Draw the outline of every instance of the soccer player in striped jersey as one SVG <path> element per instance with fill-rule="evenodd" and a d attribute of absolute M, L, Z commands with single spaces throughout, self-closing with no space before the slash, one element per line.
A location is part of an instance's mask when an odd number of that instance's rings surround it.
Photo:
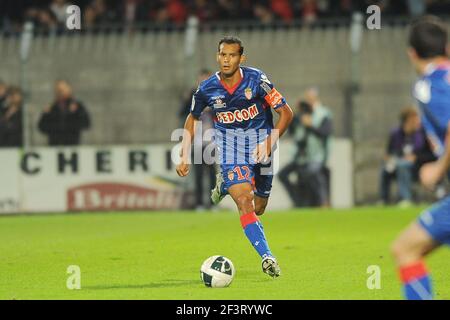
<path fill-rule="evenodd" d="M 215 139 L 221 171 L 218 175 L 217 184 L 212 194 L 213 203 L 217 203 L 228 193 L 236 204 L 240 214 L 240 220 L 246 236 L 262 259 L 262 270 L 272 277 L 280 276 L 280 269 L 277 260 L 269 247 L 262 224 L 258 217 L 264 213 L 272 187 L 273 173 L 272 151 L 292 120 L 294 114 L 285 99 L 261 70 L 240 65 L 245 61 L 244 50 L 241 40 L 235 37 L 224 37 L 218 44 L 217 60 L 220 70 L 200 84 L 193 97 L 191 112 L 185 123 L 185 135 L 182 142 L 181 162 L 176 169 L 179 176 L 184 177 L 189 173 L 189 164 L 190 148 L 196 122 L 205 108 L 211 107 L 215 115 Z M 275 127 L 273 123 L 272 109 L 279 116 Z"/>
<path fill-rule="evenodd" d="M 410 32 L 408 54 L 413 65 L 420 77 L 413 88 L 413 94 L 420 106 L 424 128 L 437 156 L 439 157 L 437 161 L 424 165 L 420 172 L 420 177 L 423 184 L 430 189 L 436 186 L 439 181 L 449 176 L 450 160 L 450 132 L 449 128 L 450 114 L 450 62 L 448 58 L 448 35 L 446 27 L 438 18 L 429 16 L 420 19 L 412 25 Z M 450 245 L 450 195 L 423 212 L 420 217 L 409 226 L 393 243 L 392 252 L 396 261 L 403 286 L 406 299 L 416 300 L 433 299 L 433 293 L 430 274 L 424 263 L 425 257 L 443 245 Z"/>

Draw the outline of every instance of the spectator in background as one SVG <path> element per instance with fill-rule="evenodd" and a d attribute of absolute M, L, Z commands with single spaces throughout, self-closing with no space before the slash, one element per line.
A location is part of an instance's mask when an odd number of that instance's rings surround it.
<path fill-rule="evenodd" d="M 59 27 L 65 27 L 66 23 L 67 15 L 67 9 L 70 4 L 68 4 L 66 0 L 53 0 L 50 6 L 50 11 Z"/>
<path fill-rule="evenodd" d="M 24 0 L 0 0 L 0 30 L 6 34 L 18 34 L 22 28 L 24 11 L 26 11 L 28 3 Z"/>
<path fill-rule="evenodd" d="M 253 0 L 241 0 L 239 3 L 239 9 L 237 12 L 238 16 L 237 14 L 236 19 L 245 20 L 254 19 L 253 12 Z"/>
<path fill-rule="evenodd" d="M 311 23 L 315 22 L 317 19 L 319 14 L 319 10 L 317 0 L 297 0 L 298 10 L 298 16 L 300 16 L 302 20 L 303 21 L 308 24 Z"/>
<path fill-rule="evenodd" d="M 23 97 L 20 88 L 16 87 L 11 87 L 8 91 L 6 102 L 6 106 L 0 112 L 0 147 L 19 147 L 23 145 L 22 134 L 22 111 Z"/>
<path fill-rule="evenodd" d="M 7 94 L 8 87 L 6 83 L 4 83 L 1 79 L 0 82 L 0 114 L 1 114 L 3 110 L 6 106 L 6 102 Z"/>
<path fill-rule="evenodd" d="M 152 22 L 181 25 L 185 23 L 188 16 L 193 15 L 197 16 L 201 22 L 227 21 L 240 19 L 245 21 L 252 20 L 257 20 L 265 24 L 281 21 L 289 23 L 294 19 L 299 19 L 308 24 L 314 24 L 320 18 L 350 16 L 355 10 L 366 12 L 367 7 L 371 5 L 378 5 L 384 15 L 396 15 L 401 16 L 408 14 L 415 16 L 425 13 L 444 13 L 450 11 L 450 0 L 405 0 L 401 1 L 385 0 L 108 0 L 82 0 L 78 1 L 62 0 L 31 1 L 19 0 L 1 0 L 0 5 L 0 22 L 6 32 L 19 32 L 24 19 L 34 21 L 37 27 L 41 27 L 45 30 L 65 30 L 63 26 L 65 19 L 67 6 L 72 3 L 79 5 L 83 14 L 83 26 L 87 28 L 118 22 L 123 24 L 126 30 L 133 30 L 136 22 Z"/>
<path fill-rule="evenodd" d="M 169 17 L 171 21 L 178 25 L 182 25 L 185 21 L 187 18 L 187 8 L 183 1 L 179 0 L 167 0 L 167 9 Z"/>
<path fill-rule="evenodd" d="M 197 87 L 193 88 L 191 88 L 185 92 L 182 98 L 182 102 L 179 111 L 179 116 L 183 123 L 179 124 L 183 127 L 184 126 L 184 122 L 187 116 L 189 115 L 191 107 L 192 99 L 193 94 L 194 94 L 197 89 Z M 211 74 L 211 71 L 207 69 L 201 69 L 198 75 L 197 79 L 197 83 L 199 84 L 203 81 L 207 79 L 208 79 Z"/>
<path fill-rule="evenodd" d="M 179 25 L 183 24 L 187 20 L 188 10 L 186 4 L 180 0 L 157 0 L 152 3 L 150 9 L 150 18 L 155 21 L 161 23 L 168 23 L 170 22 Z"/>
<path fill-rule="evenodd" d="M 123 21 L 125 22 L 125 26 L 127 31 L 133 31 L 135 23 L 139 23 L 144 22 L 149 19 L 150 5 L 149 1 L 139 0 L 124 0 L 120 7 L 118 11 L 123 13 Z"/>
<path fill-rule="evenodd" d="M 329 185 L 326 165 L 328 158 L 330 139 L 332 131 L 332 116 L 329 109 L 322 104 L 319 97 L 319 93 L 317 88 L 310 88 L 305 92 L 304 101 L 299 102 L 298 111 L 291 126 L 291 134 L 293 134 L 296 147 L 294 156 L 291 162 L 279 172 L 279 176 L 280 180 L 296 206 L 312 206 L 329 207 Z M 296 184 L 291 183 L 290 177 L 294 172 L 298 178 Z M 303 185 L 303 190 L 299 190 L 298 186 L 299 182 Z"/>
<path fill-rule="evenodd" d="M 258 3 L 253 6 L 253 14 L 257 20 L 263 24 L 271 24 L 274 20 L 274 16 L 270 9 L 266 6 Z"/>
<path fill-rule="evenodd" d="M 426 10 L 426 5 L 425 0 L 407 0 L 407 5 L 410 16 L 415 17 L 417 17 L 425 14 Z"/>
<path fill-rule="evenodd" d="M 330 1 L 326 4 L 328 5 L 327 10 L 327 16 L 342 17 L 342 16 L 347 17 L 351 15 L 351 14 L 354 10 L 354 5 L 355 7 L 354 1 L 350 0 L 333 0 L 335 1 Z"/>
<path fill-rule="evenodd" d="M 270 2 L 271 10 L 284 22 L 288 23 L 292 21 L 293 19 L 293 11 L 290 3 L 289 0 L 271 0 Z"/>
<path fill-rule="evenodd" d="M 67 145 L 78 145 L 80 142 L 80 137 L 81 131 L 90 128 L 90 117 L 83 103 L 73 97 L 72 89 L 69 83 L 64 80 L 58 80 L 55 85 L 55 100 L 53 104 L 45 109 L 41 116 L 38 125 L 40 131 L 48 136 L 48 142 L 50 146 Z"/>
<path fill-rule="evenodd" d="M 211 208 L 212 204 L 210 197 L 210 192 L 214 187 L 216 183 L 216 176 L 215 164 L 206 164 L 203 159 L 202 164 L 194 164 L 195 187 L 196 193 L 196 210 L 202 210 L 205 208 Z M 201 123 L 201 126 L 197 126 L 195 135 L 194 146 L 198 146 L 198 150 L 204 152 L 206 148 L 214 142 L 212 136 L 208 139 L 204 136 L 205 132 L 214 128 L 214 114 L 211 108 L 206 108 L 201 115 L 199 119 Z"/>
<path fill-rule="evenodd" d="M 438 15 L 447 14 L 450 12 L 450 1 L 448 0 L 428 0 L 427 2 L 426 0 L 427 8 L 427 13 L 434 14 Z"/>
<path fill-rule="evenodd" d="M 194 169 L 195 189 L 195 204 L 197 210 L 202 210 L 205 208 L 210 208 L 212 204 L 209 195 L 210 190 L 214 188 L 215 184 L 215 168 L 214 164 L 206 164 L 203 159 L 201 164 L 194 164 L 193 169 Z M 199 120 L 201 125 L 196 124 L 196 129 L 194 143 L 194 148 L 198 148 L 197 151 L 201 151 L 203 153 L 206 147 L 213 143 L 212 139 L 202 139 L 206 131 L 215 127 L 213 121 L 214 115 L 211 108 L 206 108 L 201 115 Z M 186 96 L 183 99 L 179 115 L 181 119 L 185 120 L 191 109 L 192 97 L 197 88 L 192 88 Z M 211 73 L 208 69 L 202 69 L 198 75 L 197 84 L 199 84 L 210 77 Z M 205 181 L 207 183 L 205 189 Z M 205 198 L 209 199 L 205 202 Z"/>
<path fill-rule="evenodd" d="M 393 130 L 390 134 L 386 153 L 381 171 L 380 186 L 380 192 L 381 198 L 384 204 L 390 203 L 390 190 L 391 182 L 396 179 L 398 186 L 400 206 L 406 207 L 410 205 L 412 201 L 412 190 L 413 182 L 417 181 L 419 169 L 424 163 L 432 161 L 436 159 L 423 129 L 418 111 L 413 107 L 405 107 L 400 114 L 400 123 L 399 127 Z"/>
<path fill-rule="evenodd" d="M 241 10 L 239 1 L 233 0 L 218 0 L 217 2 L 218 6 L 218 10 L 220 15 L 220 19 L 227 20 L 235 19 L 239 17 L 239 11 Z"/>
<path fill-rule="evenodd" d="M 33 22 L 34 26 L 38 29 L 52 30 L 53 32 L 57 27 L 57 23 L 56 19 L 50 9 L 50 8 L 45 6 L 37 4 L 28 8 L 25 13 L 25 20 Z"/>
<path fill-rule="evenodd" d="M 86 7 L 83 14 L 83 26 L 90 28 L 94 27 L 95 25 L 102 24 L 107 24 L 112 22 L 117 21 L 117 13 L 115 9 L 119 8 L 109 7 L 105 0 L 92 0 Z"/>
<path fill-rule="evenodd" d="M 214 20 L 216 18 L 217 14 L 217 8 L 214 2 L 213 1 L 201 0 L 194 0 L 194 5 L 192 9 L 192 10 L 197 17 L 198 17 L 201 22 L 205 22 Z"/>

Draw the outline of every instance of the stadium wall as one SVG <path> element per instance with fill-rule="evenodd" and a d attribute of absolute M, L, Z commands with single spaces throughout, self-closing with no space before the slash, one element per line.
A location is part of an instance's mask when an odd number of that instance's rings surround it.
<path fill-rule="evenodd" d="M 39 37 L 34 40 L 29 62 L 26 66 L 26 83 L 29 89 L 29 99 L 28 110 L 32 125 L 32 144 L 38 146 L 45 145 L 45 138 L 37 131 L 37 123 L 41 110 L 52 101 L 53 80 L 67 77 L 72 83 L 77 97 L 84 101 L 93 116 L 93 128 L 83 135 L 84 143 L 90 145 L 144 143 L 166 142 L 173 128 L 181 126 L 182 120 L 177 117 L 181 96 L 194 82 L 194 76 L 188 71 L 206 67 L 215 70 L 215 55 L 217 40 L 226 34 L 236 34 L 243 39 L 248 59 L 246 64 L 263 69 L 291 104 L 295 105 L 305 88 L 312 85 L 320 87 L 323 102 L 334 112 L 335 133 L 339 138 L 348 134 L 348 98 L 345 94 L 350 84 L 350 72 L 353 59 L 349 46 L 349 30 L 346 26 L 322 29 L 236 30 L 200 32 L 194 61 L 184 57 L 184 36 L 183 32 L 136 33 L 129 35 L 114 34 L 92 35 L 73 35 L 54 37 Z M 356 61 L 361 90 L 353 96 L 354 104 L 352 126 L 355 164 L 354 171 L 356 203 L 363 203 L 377 199 L 378 172 L 388 131 L 397 123 L 397 114 L 402 107 L 412 102 L 409 92 L 415 76 L 408 63 L 405 52 L 406 28 L 401 26 L 383 26 L 383 32 L 365 30 L 360 54 Z M 3 59 L 0 75 L 7 82 L 20 84 L 19 39 L 3 38 L 0 42 L 0 53 Z"/>
<path fill-rule="evenodd" d="M 60 148 L 38 147 L 26 151 L 16 148 L 0 149 L 0 157 L 4 170 L 0 170 L 0 214 L 96 211 L 139 210 L 169 210 L 190 209 L 194 208 L 194 196 L 195 190 L 192 174 L 186 179 L 181 179 L 176 175 L 171 158 L 172 154 L 178 154 L 179 149 L 173 148 L 175 143 L 150 145 L 59 147 Z M 329 165 L 332 173 L 330 178 L 331 201 L 333 208 L 349 208 L 353 206 L 351 143 L 345 139 L 337 139 L 333 144 Z M 272 197 L 267 210 L 291 209 L 290 199 L 278 179 L 274 179 Z M 236 209 L 230 198 L 220 204 L 222 208 Z M 283 141 L 279 150 L 292 150 L 293 144 L 289 141 Z M 284 164 L 289 161 L 289 157 L 285 156 L 278 163 Z"/>

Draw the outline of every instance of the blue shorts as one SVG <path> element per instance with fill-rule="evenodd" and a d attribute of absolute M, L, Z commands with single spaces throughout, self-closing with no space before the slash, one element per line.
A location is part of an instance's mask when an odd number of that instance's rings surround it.
<path fill-rule="evenodd" d="M 448 196 L 430 208 L 424 211 L 419 218 L 418 222 L 429 234 L 434 240 L 442 244 L 450 245 L 450 196 Z"/>
<path fill-rule="evenodd" d="M 241 165 L 229 164 L 221 164 L 221 171 L 224 181 L 222 188 L 222 193 L 227 194 L 229 188 L 233 185 L 243 183 L 249 183 L 253 186 L 254 194 L 263 198 L 268 198 L 271 192 L 273 177 L 273 173 L 272 169 L 269 165 L 257 164 L 245 164 Z"/>

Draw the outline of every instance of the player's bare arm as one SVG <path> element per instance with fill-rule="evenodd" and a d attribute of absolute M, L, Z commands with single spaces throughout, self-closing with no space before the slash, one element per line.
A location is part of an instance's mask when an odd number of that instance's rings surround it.
<path fill-rule="evenodd" d="M 275 110 L 279 117 L 274 129 L 265 141 L 257 146 L 253 153 L 254 158 L 258 163 L 267 161 L 267 160 L 270 155 L 273 148 L 279 139 L 285 132 L 292 121 L 293 117 L 293 112 L 291 108 L 287 103 L 285 105 Z"/>
<path fill-rule="evenodd" d="M 190 113 L 186 119 L 184 127 L 184 131 L 182 141 L 182 145 L 180 153 L 181 162 L 176 167 L 176 172 L 180 177 L 184 177 L 188 175 L 190 166 L 189 161 L 190 152 L 192 141 L 194 137 L 195 124 L 196 120 Z"/>
<path fill-rule="evenodd" d="M 433 189 L 436 185 L 446 174 L 450 167 L 450 122 L 447 127 L 446 142 L 444 154 L 437 160 L 433 162 L 426 164 L 421 168 L 420 173 L 420 179 L 422 183 L 425 187 L 429 189 Z"/>
<path fill-rule="evenodd" d="M 410 47 L 408 51 L 412 65 L 416 70 L 420 77 L 414 88 L 414 94 L 423 112 L 422 116 L 425 121 L 424 128 L 428 135 L 433 136 L 439 144 L 444 146 L 444 153 L 437 161 L 424 165 L 420 171 L 420 177 L 423 184 L 429 188 L 433 188 L 445 175 L 450 166 L 450 132 L 448 125 L 450 114 L 443 112 L 447 108 L 450 96 L 450 82 L 446 79 L 450 71 L 447 50 L 448 35 L 446 26 L 437 18 L 429 16 L 417 20 L 411 27 L 409 39 Z M 450 207 L 450 199 L 448 196 L 424 211 L 417 220 L 410 224 L 394 242 L 391 249 L 394 258 L 397 264 L 405 298 L 409 300 L 426 300 L 433 299 L 434 293 L 431 280 L 431 276 L 425 263 L 424 258 L 443 244 L 448 244 L 450 239 L 449 232 L 448 214 Z M 447 131 L 444 137 L 436 132 L 441 132 L 443 126 L 447 121 Z M 440 89 L 431 91 L 432 87 Z"/>

